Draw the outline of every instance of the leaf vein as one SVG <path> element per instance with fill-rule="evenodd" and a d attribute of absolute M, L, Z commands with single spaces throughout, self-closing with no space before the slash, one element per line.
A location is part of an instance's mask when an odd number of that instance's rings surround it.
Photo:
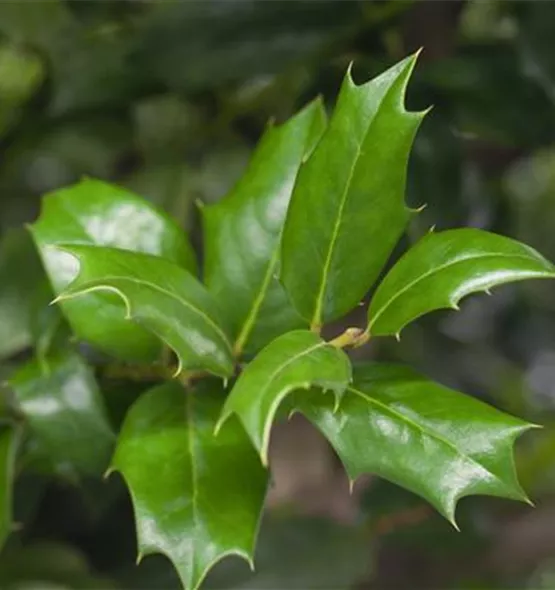
<path fill-rule="evenodd" d="M 243 325 L 234 345 L 235 354 L 238 356 L 246 344 L 251 333 L 270 285 L 274 269 L 277 263 L 280 248 L 276 247 L 269 262 L 267 269 L 257 294 L 253 301 Z"/>
<path fill-rule="evenodd" d="M 266 390 L 271 384 L 275 377 L 288 366 L 294 362 L 316 350 L 319 348 L 324 347 L 328 342 L 322 341 L 296 354 L 289 358 L 283 363 L 274 370 L 270 376 L 264 389 Z"/>
<path fill-rule="evenodd" d="M 329 245 L 323 267 L 322 272 L 321 280 L 316 300 L 315 308 L 311 324 L 312 328 L 320 325 L 327 278 L 330 268 L 334 250 L 339 234 L 339 230 L 341 226 L 343 214 L 347 200 L 349 188 L 362 151 L 363 140 L 357 142 L 356 152 L 343 192 Z"/>
<path fill-rule="evenodd" d="M 370 331 L 375 322 L 394 301 L 420 282 L 433 275 L 441 271 L 460 263 L 467 262 L 468 260 L 488 258 L 488 257 L 519 258 L 530 261 L 530 257 L 523 255 L 517 254 L 487 253 L 489 254 L 468 255 L 435 267 L 411 281 L 390 298 L 374 315 L 372 320 L 370 321 L 368 329 Z"/>
<path fill-rule="evenodd" d="M 214 330 L 220 337 L 225 344 L 229 351 L 231 351 L 231 345 L 225 333 L 212 318 L 198 308 L 176 294 L 155 283 L 133 277 L 119 276 L 107 276 L 102 278 L 105 280 L 125 281 L 141 285 L 147 286 L 173 299 L 185 307 L 186 307 L 204 319 Z M 86 283 L 79 288 L 82 291 L 86 290 Z"/>
<path fill-rule="evenodd" d="M 383 411 L 391 415 L 415 430 L 425 437 L 427 436 L 448 447 L 454 454 L 475 465 L 481 470 L 486 472 L 504 487 L 504 482 L 495 474 L 490 471 L 471 456 L 463 453 L 452 443 L 447 439 L 432 430 L 428 431 L 415 421 L 409 418 L 400 412 L 360 390 L 353 387 L 347 387 L 349 391 L 362 398 L 367 402 L 378 407 Z"/>

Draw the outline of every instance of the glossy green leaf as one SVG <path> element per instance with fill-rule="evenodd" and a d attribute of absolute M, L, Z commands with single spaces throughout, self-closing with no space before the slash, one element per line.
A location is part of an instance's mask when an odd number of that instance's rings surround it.
<path fill-rule="evenodd" d="M 416 57 L 412 56 L 399 63 L 375 79 L 358 87 L 347 72 L 334 112 L 326 132 L 308 160 L 299 172 L 283 232 L 281 278 L 294 305 L 301 315 L 315 327 L 342 316 L 357 304 L 375 280 L 407 224 L 411 213 L 404 202 L 406 168 L 412 142 L 423 115 L 405 112 L 403 101 L 405 91 Z"/>
<path fill-rule="evenodd" d="M 6 538 L 12 530 L 12 496 L 16 454 L 19 441 L 19 430 L 13 426 L 3 425 L 0 428 L 0 547 L 2 546 Z"/>
<path fill-rule="evenodd" d="M 512 450 L 513 443 L 519 435 L 533 426 L 474 399 L 433 382 L 404 366 L 384 364 L 371 364 L 355 367 L 352 384 L 342 398 L 339 409 L 335 411 L 328 398 L 314 393 L 311 398 L 299 396 L 294 400 L 295 404 L 327 437 L 341 458 L 351 480 L 364 473 L 373 473 L 400 485 L 424 497 L 454 524 L 456 503 L 464 496 L 480 494 L 527 500 L 516 478 Z"/>
<path fill-rule="evenodd" d="M 442 308 L 458 309 L 458 302 L 465 296 L 474 292 L 486 291 L 497 285 L 527 279 L 555 277 L 555 267 L 532 248 L 514 240 L 478 229 L 465 228 L 435 233 L 431 232 L 424 237 L 398 261 L 380 284 L 371 302 L 368 313 L 370 334 L 375 336 L 398 335 L 403 327 L 421 315 Z"/>
<path fill-rule="evenodd" d="M 314 147 L 325 127 L 325 114 L 321 101 L 318 99 L 282 126 L 270 126 L 263 137 L 245 174 L 228 197 L 214 205 L 203 208 L 205 236 L 205 280 L 209 289 L 219 301 L 228 318 L 232 321 L 237 350 L 257 350 L 282 333 L 301 327 L 304 322 L 292 307 L 277 277 L 279 260 L 279 240 L 295 179 L 302 162 Z"/>
<path fill-rule="evenodd" d="M 170 382 L 146 392 L 132 407 L 123 425 L 113 462 L 113 468 L 121 473 L 129 487 L 134 507 L 137 526 L 139 557 L 152 553 L 162 553 L 171 559 L 186 589 L 196 589 L 212 566 L 226 555 L 236 554 L 252 564 L 252 556 L 267 485 L 267 475 L 242 427 L 235 421 L 224 426 L 216 438 L 214 429 L 224 396 L 220 383 L 206 382 L 193 391 L 186 392 L 179 383 Z"/>
<path fill-rule="evenodd" d="M 4 234 L 0 242 L 0 358 L 9 357 L 28 348 L 36 343 L 35 326 L 39 316 L 52 300 L 52 294 L 39 257 L 29 234 L 22 227 L 8 231 Z"/>
<path fill-rule="evenodd" d="M 91 371 L 79 356 L 71 352 L 63 352 L 39 361 L 33 360 L 19 368 L 10 380 L 19 409 L 25 418 L 40 453 L 56 466 L 58 473 L 72 477 L 77 473 L 98 475 L 104 471 L 108 462 L 114 440 L 114 436 L 106 415 L 103 401 Z"/>
<path fill-rule="evenodd" d="M 311 331 L 298 330 L 282 335 L 265 347 L 245 369 L 234 386 L 225 403 L 218 427 L 233 413 L 238 416 L 259 453 L 263 464 L 267 464 L 267 458 L 270 430 L 279 406 L 286 396 L 297 389 L 307 389 L 313 385 L 334 392 L 337 401 L 351 380 L 351 363 L 344 352 L 323 340 Z"/>
<path fill-rule="evenodd" d="M 55 247 L 59 244 L 83 244 L 113 247 L 161 256 L 170 260 L 191 271 L 195 269 L 194 255 L 183 231 L 165 214 L 127 190 L 95 180 L 86 179 L 75 185 L 55 192 L 45 197 L 40 218 L 30 227 L 56 294 L 62 292 L 75 277 L 78 271 L 75 261 L 65 252 Z M 121 313 L 121 302 L 113 294 L 99 293 L 64 303 L 62 308 L 73 329 L 78 336 L 112 355 L 126 359 L 153 360 L 159 351 L 159 344 L 155 338 L 141 327 L 124 320 Z"/>
<path fill-rule="evenodd" d="M 0 242 L 0 357 L 8 357 L 30 346 L 33 340 L 31 327 L 32 317 L 32 301 L 36 292 L 42 288 L 47 281 L 32 242 L 27 233 L 22 228 L 9 231 L 4 234 Z"/>
<path fill-rule="evenodd" d="M 205 370 L 224 377 L 230 376 L 234 370 L 231 355 L 231 346 L 224 330 L 220 313 L 211 296 L 197 279 L 181 267 L 165 259 L 145 254 L 110 248 L 70 245 L 63 249 L 78 258 L 80 267 L 78 276 L 57 299 L 63 301 L 72 298 L 86 296 L 95 291 L 107 291 L 114 294 L 121 300 L 118 319 L 124 317 L 137 323 L 151 331 L 176 352 L 179 362 L 177 373 L 184 369 L 196 369 Z M 112 335 L 116 329 L 112 325 L 108 333 Z"/>

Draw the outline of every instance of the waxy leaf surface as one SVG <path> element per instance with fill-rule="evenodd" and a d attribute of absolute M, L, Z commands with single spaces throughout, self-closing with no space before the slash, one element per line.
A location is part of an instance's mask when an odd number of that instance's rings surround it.
<path fill-rule="evenodd" d="M 307 389 L 313 385 L 334 392 L 337 401 L 351 379 L 351 364 L 346 354 L 323 340 L 311 331 L 298 330 L 282 335 L 265 347 L 245 369 L 237 381 L 226 401 L 219 424 L 222 424 L 233 412 L 238 416 L 259 453 L 263 463 L 267 465 L 267 457 L 270 429 L 279 406 L 286 396 L 298 388 Z"/>
<path fill-rule="evenodd" d="M 224 377 L 232 375 L 233 369 L 230 343 L 221 323 L 221 315 L 211 295 L 197 279 L 183 268 L 170 261 L 154 256 L 111 248 L 70 245 L 63 249 L 79 258 L 80 269 L 78 276 L 58 298 L 64 300 L 89 294 L 96 291 L 109 291 L 120 298 L 119 315 L 133 321 L 148 329 L 174 350 L 179 360 L 178 373 L 183 369 L 194 369 L 205 370 Z"/>
<path fill-rule="evenodd" d="M 107 466 L 114 441 L 114 435 L 108 420 L 103 401 L 91 371 L 79 356 L 71 352 L 64 352 L 43 359 L 30 361 L 19 369 L 9 382 L 14 392 L 16 401 L 38 446 L 38 450 L 54 465 L 60 474 L 72 477 L 79 473 L 97 475 L 101 474 Z"/>
<path fill-rule="evenodd" d="M 124 422 L 113 461 L 113 468 L 122 474 L 130 490 L 135 512 L 140 557 L 152 553 L 163 553 L 171 559 L 186 590 L 198 588 L 209 569 L 226 555 L 235 554 L 251 562 L 267 485 L 267 473 L 262 467 L 255 451 L 240 424 L 234 420 L 224 426 L 218 436 L 214 436 L 214 429 L 224 397 L 220 383 L 210 381 L 187 393 L 177 382 L 170 382 L 149 391 L 132 406 Z"/>
<path fill-rule="evenodd" d="M 10 356 L 30 346 L 32 342 L 31 325 L 33 318 L 33 301 L 36 292 L 49 284 L 41 266 L 41 262 L 29 234 L 23 228 L 7 231 L 2 236 L 0 242 L 0 358 Z"/>
<path fill-rule="evenodd" d="M 414 56 L 401 62 L 366 84 L 356 87 L 348 71 L 328 127 L 321 140 L 298 174 L 283 232 L 281 259 L 281 278 L 293 304 L 301 315 L 315 327 L 342 316 L 357 304 L 375 280 L 407 224 L 411 213 L 404 203 L 406 169 L 411 145 L 423 114 L 406 112 L 403 104 L 404 94 L 415 60 Z"/>
<path fill-rule="evenodd" d="M 282 333 L 301 327 L 305 323 L 291 305 L 277 277 L 279 260 L 279 241 L 295 178 L 303 160 L 311 151 L 325 128 L 325 114 L 321 101 L 317 100 L 283 125 L 269 127 L 263 137 L 244 176 L 229 195 L 217 204 L 202 208 L 205 234 L 205 282 L 232 323 L 237 350 L 257 350 Z"/>
<path fill-rule="evenodd" d="M 555 267 L 532 248 L 514 240 L 478 229 L 466 228 L 427 234 L 398 261 L 380 284 L 371 302 L 368 313 L 370 334 L 377 336 L 398 334 L 404 326 L 423 314 L 442 308 L 458 309 L 457 304 L 465 296 L 473 292 L 486 291 L 497 285 L 527 279 L 555 277 Z"/>
<path fill-rule="evenodd" d="M 86 179 L 75 185 L 55 192 L 45 197 L 40 218 L 30 227 L 56 295 L 62 292 L 76 276 L 78 269 L 74 259 L 65 252 L 55 247 L 59 244 L 73 244 L 107 246 L 162 256 L 193 272 L 195 268 L 194 254 L 183 231 L 164 213 L 127 190 L 95 180 Z M 62 309 L 77 336 L 91 343 L 108 353 L 121 358 L 133 360 L 153 360 L 159 352 L 159 342 L 143 328 L 124 320 L 119 309 L 121 304 L 115 296 L 104 292 L 92 294 L 81 299 L 64 302 Z"/>
<path fill-rule="evenodd" d="M 433 382 L 404 366 L 369 364 L 354 368 L 353 383 L 346 391 L 336 412 L 328 398 L 315 392 L 311 397 L 296 396 L 294 403 L 325 435 L 336 450 L 352 480 L 364 473 L 372 473 L 398 484 L 424 497 L 453 523 L 457 501 L 464 496 L 481 494 L 527 500 L 516 478 L 511 446 L 517 437 L 532 426 L 470 397 Z"/>
<path fill-rule="evenodd" d="M 19 431 L 15 427 L 8 425 L 2 425 L 0 428 L 0 549 L 12 529 L 12 504 L 14 477 L 16 453 L 19 440 Z"/>

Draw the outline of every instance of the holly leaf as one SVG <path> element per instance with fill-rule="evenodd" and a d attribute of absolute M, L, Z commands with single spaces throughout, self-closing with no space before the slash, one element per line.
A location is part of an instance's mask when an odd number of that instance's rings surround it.
<path fill-rule="evenodd" d="M 7 425 L 0 426 L 0 548 L 12 530 L 12 501 L 16 454 L 20 437 L 20 431 L 15 427 Z"/>
<path fill-rule="evenodd" d="M 2 235 L 0 242 L 0 357 L 9 357 L 29 347 L 32 343 L 32 323 L 34 319 L 34 311 L 33 306 L 37 293 L 45 288 L 48 284 L 32 241 L 23 228 L 17 228 L 9 231 Z"/>
<path fill-rule="evenodd" d="M 78 258 L 80 266 L 78 277 L 57 297 L 58 302 L 100 291 L 107 291 L 116 295 L 125 304 L 125 319 L 133 321 L 148 329 L 174 350 L 179 360 L 176 375 L 185 369 L 205 370 L 224 377 L 230 376 L 233 372 L 233 363 L 230 343 L 223 329 L 219 311 L 211 296 L 200 282 L 183 268 L 168 260 L 150 255 L 115 249 L 90 246 L 63 245 L 64 250 Z M 120 303 L 119 310 L 120 316 L 124 316 L 124 309 Z"/>
<path fill-rule="evenodd" d="M 431 311 L 443 308 L 458 309 L 458 302 L 465 296 L 471 293 L 481 291 L 489 292 L 490 288 L 501 284 L 535 278 L 555 278 L 555 267 L 532 248 L 514 240 L 478 229 L 465 228 L 436 233 L 432 232 L 426 235 L 398 261 L 380 284 L 370 304 L 368 315 L 369 320 L 368 331 L 373 336 L 398 335 L 403 327 L 418 317 Z"/>
<path fill-rule="evenodd" d="M 300 330 L 282 335 L 265 347 L 243 371 L 227 398 L 217 429 L 234 413 L 239 417 L 261 458 L 263 464 L 267 466 L 270 429 L 279 406 L 286 396 L 298 388 L 307 389 L 313 385 L 334 392 L 337 401 L 351 379 L 351 364 L 346 354 L 310 331 Z"/>
<path fill-rule="evenodd" d="M 512 447 L 517 436 L 534 426 L 499 411 L 479 401 L 433 382 L 404 366 L 391 364 L 369 364 L 354 367 L 353 383 L 344 394 L 337 412 L 327 398 L 315 392 L 310 396 L 297 396 L 294 403 L 326 436 L 339 455 L 351 480 L 364 473 L 373 473 L 412 491 L 426 499 L 455 526 L 455 511 L 458 500 L 469 495 L 480 494 L 526 500 L 526 496 L 519 484 L 515 472 Z"/>
<path fill-rule="evenodd" d="M 166 214 L 127 190 L 96 180 L 86 179 L 77 184 L 57 191 L 45 197 L 40 218 L 30 227 L 56 295 L 60 294 L 77 275 L 78 268 L 71 255 L 54 246 L 61 244 L 72 244 L 108 246 L 156 255 L 166 258 L 194 273 L 195 267 L 194 254 L 183 231 Z M 115 357 L 131 360 L 153 360 L 160 351 L 159 342 L 141 326 L 125 321 L 121 313 L 121 303 L 115 295 L 104 292 L 92 294 L 77 300 L 63 302 L 62 309 L 76 335 Z"/>
<path fill-rule="evenodd" d="M 244 431 L 236 421 L 227 423 L 216 438 L 213 433 L 223 398 L 222 385 L 207 381 L 192 391 L 185 392 L 180 383 L 170 382 L 146 392 L 131 408 L 124 422 L 111 468 L 120 472 L 129 487 L 135 511 L 140 559 L 149 553 L 163 553 L 172 561 L 186 590 L 198 588 L 210 568 L 225 556 L 235 554 L 248 561 L 252 568 L 252 557 L 267 485 L 267 475 Z"/>
<path fill-rule="evenodd" d="M 217 204 L 202 208 L 205 236 L 205 282 L 232 323 L 236 350 L 258 350 L 280 334 L 302 326 L 304 322 L 294 310 L 277 278 L 279 258 L 279 239 L 297 172 L 303 160 L 313 149 L 325 128 L 325 114 L 321 100 L 316 100 L 284 125 L 268 127 L 245 174 L 228 196 Z"/>
<path fill-rule="evenodd" d="M 424 114 L 406 112 L 403 105 L 404 93 L 417 56 L 413 56 L 404 60 L 373 80 L 361 86 L 355 85 L 348 70 L 329 127 L 298 175 L 283 232 L 281 258 L 281 278 L 293 304 L 301 315 L 315 327 L 342 316 L 357 304 L 374 281 L 408 223 L 411 211 L 404 205 L 404 195 L 407 163 L 412 142 Z M 372 243 L 366 248 L 360 248 L 365 236 L 372 236 Z"/>
<path fill-rule="evenodd" d="M 15 400 L 28 425 L 39 452 L 55 465 L 58 472 L 73 479 L 77 473 L 97 475 L 103 472 L 108 462 L 114 440 L 114 435 L 107 418 L 102 398 L 91 371 L 79 356 L 72 352 L 62 352 L 49 357 L 30 361 L 16 371 L 9 383 L 15 394 Z"/>

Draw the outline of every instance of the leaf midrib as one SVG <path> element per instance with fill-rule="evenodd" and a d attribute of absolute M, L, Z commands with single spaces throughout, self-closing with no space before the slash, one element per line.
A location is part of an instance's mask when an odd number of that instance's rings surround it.
<path fill-rule="evenodd" d="M 267 392 L 276 376 L 290 365 L 301 358 L 313 352 L 319 348 L 326 346 L 327 342 L 321 341 L 316 344 L 309 347 L 287 359 L 287 360 L 275 369 L 269 377 L 263 390 L 264 394 Z"/>
<path fill-rule="evenodd" d="M 362 391 L 351 386 L 346 389 L 363 399 L 368 403 L 375 405 L 384 412 L 389 414 L 400 421 L 407 424 L 411 428 L 418 431 L 422 436 L 434 439 L 443 445 L 448 447 L 453 453 L 461 457 L 465 460 L 477 466 L 482 470 L 489 474 L 504 487 L 506 485 L 500 477 L 488 469 L 471 456 L 465 454 L 461 451 L 450 441 L 432 430 L 427 430 L 418 423 L 400 412 Z"/>
<path fill-rule="evenodd" d="M 265 298 L 270 286 L 273 274 L 279 255 L 279 238 L 278 243 L 275 247 L 258 292 L 252 303 L 246 318 L 245 319 L 241 330 L 235 341 L 234 348 L 236 356 L 240 354 L 248 341 Z"/>
<path fill-rule="evenodd" d="M 352 180 L 359 162 L 363 146 L 377 118 L 384 103 L 395 86 L 394 82 L 387 89 L 379 101 L 373 114 L 367 126 L 367 128 L 361 140 L 357 142 L 356 153 L 348 177 L 346 181 L 333 231 L 328 250 L 322 271 L 321 281 L 316 300 L 315 310 L 311 322 L 311 328 L 317 328 L 321 326 L 323 302 L 326 289 L 327 279 L 340 229 L 343 219 L 343 212 L 347 201 Z M 329 127 L 327 133 L 331 131 Z"/>
<path fill-rule="evenodd" d="M 371 125 L 371 123 L 362 141 L 357 142 L 356 153 L 347 179 L 345 185 L 334 226 L 322 272 L 320 285 L 316 299 L 314 313 L 311 322 L 311 327 L 315 328 L 320 326 L 322 315 L 323 301 L 325 293 L 327 280 L 335 247 L 338 237 L 342 221 L 342 217 L 353 176 L 362 150 L 362 145 Z"/>
<path fill-rule="evenodd" d="M 259 313 L 272 282 L 273 273 L 279 258 L 281 240 L 283 232 L 284 218 L 281 230 L 278 233 L 276 243 L 265 273 L 257 294 L 253 300 L 246 318 L 244 319 L 241 330 L 234 343 L 234 349 L 237 357 L 240 354 L 247 343 L 256 322 Z M 311 124 L 306 132 L 306 136 L 303 142 L 302 157 L 299 164 L 296 168 L 293 181 L 289 193 L 289 203 L 290 203 L 296 181 L 300 170 L 305 161 L 308 160 L 316 148 L 318 142 L 316 141 L 310 150 L 306 149 L 310 143 L 312 133 L 311 129 L 315 120 L 315 112 L 312 117 Z M 273 126 L 270 131 L 277 130 Z"/>
<path fill-rule="evenodd" d="M 492 258 L 498 257 L 503 258 L 515 258 L 530 261 L 534 260 L 530 257 L 525 255 L 515 254 L 490 253 L 486 254 L 482 254 L 462 256 L 456 259 L 435 267 L 414 279 L 401 289 L 386 302 L 373 317 L 369 324 L 368 330 L 370 330 L 377 320 L 392 304 L 397 299 L 420 282 L 439 272 L 463 262 L 491 257 Z"/>
<path fill-rule="evenodd" d="M 173 299 L 199 316 L 206 321 L 220 337 L 231 354 L 231 345 L 225 333 L 212 318 L 201 310 L 174 293 L 152 282 L 132 277 L 108 275 L 102 278 L 103 281 L 125 281 L 136 284 L 146 286 L 167 296 Z M 79 287 L 73 294 L 77 294 L 84 291 L 102 287 L 102 283 L 96 284 L 92 281 L 88 281 Z"/>

